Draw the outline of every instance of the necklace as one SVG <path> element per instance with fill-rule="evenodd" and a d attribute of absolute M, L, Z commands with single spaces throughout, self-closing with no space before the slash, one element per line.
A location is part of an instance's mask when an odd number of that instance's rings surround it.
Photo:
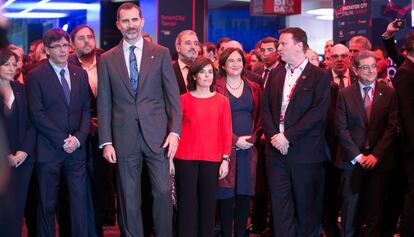
<path fill-rule="evenodd" d="M 227 81 L 226 83 L 229 88 L 233 90 L 238 90 L 241 86 L 243 82 L 243 80 L 240 80 L 240 82 L 238 86 L 236 87 L 232 87 Z"/>

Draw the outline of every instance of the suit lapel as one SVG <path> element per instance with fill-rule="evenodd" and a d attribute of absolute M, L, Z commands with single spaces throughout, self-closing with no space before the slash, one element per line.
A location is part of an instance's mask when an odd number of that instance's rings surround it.
<path fill-rule="evenodd" d="M 47 79 L 48 77 L 50 81 L 51 91 L 57 91 L 63 102 L 68 106 L 67 102 L 60 80 L 56 74 L 52 66 L 48 61 L 47 63 L 47 67 L 48 65 L 49 70 L 45 70 L 46 75 L 45 75 Z"/>
<path fill-rule="evenodd" d="M 376 113 L 377 115 L 376 111 L 381 104 L 380 101 L 382 97 L 383 93 L 383 90 L 380 84 L 381 83 L 376 83 L 374 93 L 371 110 L 371 114 L 369 119 L 370 123 L 368 124 L 372 124 L 374 120 Z"/>
<path fill-rule="evenodd" d="M 361 114 L 361 117 L 364 125 L 366 125 L 368 120 L 367 120 L 365 111 L 364 104 L 361 94 L 360 90 L 360 86 L 359 83 L 355 83 L 351 85 L 351 98 L 350 98 L 353 102 L 353 107 L 357 110 L 358 114 Z"/>
<path fill-rule="evenodd" d="M 292 97 L 289 103 L 289 105 L 294 102 L 294 101 L 297 96 L 297 95 L 302 89 L 304 85 L 306 79 L 309 75 L 310 67 L 311 67 L 309 61 L 308 63 L 302 72 L 299 76 L 299 77 L 296 82 L 296 84 L 293 89 L 293 92 Z"/>
<path fill-rule="evenodd" d="M 75 95 L 77 95 L 80 93 L 76 93 L 80 90 L 80 79 L 78 78 L 79 76 L 72 67 L 68 67 L 70 76 L 71 87 L 70 94 L 70 102 L 71 100 L 70 107 L 74 102 L 76 100 Z"/>
<path fill-rule="evenodd" d="M 118 44 L 117 48 L 113 52 L 115 60 L 114 61 L 115 67 L 118 72 L 118 74 L 125 85 L 131 96 L 135 96 L 134 95 L 132 91 L 130 82 L 130 78 L 128 74 L 127 66 L 126 65 L 125 58 L 123 50 L 123 41 L 121 41 L 120 44 Z"/>
<path fill-rule="evenodd" d="M 142 52 L 141 64 L 140 66 L 139 77 L 138 94 L 140 92 L 144 81 L 146 80 L 149 69 L 151 68 L 152 60 L 154 60 L 154 55 L 152 55 L 152 52 L 154 48 L 148 43 L 144 40 Z"/>

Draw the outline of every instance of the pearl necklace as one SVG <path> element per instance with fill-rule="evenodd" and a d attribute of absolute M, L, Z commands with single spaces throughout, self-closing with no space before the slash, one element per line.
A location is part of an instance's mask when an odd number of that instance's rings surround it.
<path fill-rule="evenodd" d="M 238 90 L 241 86 L 243 82 L 243 80 L 240 80 L 240 82 L 238 86 L 234 88 L 235 87 L 232 87 L 227 81 L 226 83 L 229 88 L 233 90 Z"/>

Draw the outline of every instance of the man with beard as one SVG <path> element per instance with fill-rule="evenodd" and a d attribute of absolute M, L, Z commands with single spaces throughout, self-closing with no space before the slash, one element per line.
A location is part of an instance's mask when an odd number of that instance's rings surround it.
<path fill-rule="evenodd" d="M 140 7 L 133 3 L 124 3 L 118 8 L 116 26 L 123 36 L 121 42 L 101 56 L 98 67 L 98 97 L 99 143 L 103 151 L 103 156 L 111 163 L 117 163 L 117 184 L 122 225 L 126 236 L 143 236 L 143 229 L 141 207 L 141 173 L 144 162 L 147 166 L 152 188 L 153 202 L 153 215 L 155 236 L 162 237 L 172 237 L 172 210 L 170 179 L 170 161 L 174 156 L 178 145 L 181 128 L 182 115 L 180 106 L 179 91 L 171 61 L 169 50 L 162 46 L 143 40 L 141 33 L 144 21 Z"/>
<path fill-rule="evenodd" d="M 102 227 L 104 223 L 105 211 L 108 207 L 114 211 L 114 195 L 113 191 L 110 187 L 110 164 L 103 159 L 102 152 L 98 147 L 98 137 L 97 130 L 98 126 L 97 117 L 96 102 L 98 78 L 97 66 L 99 62 L 100 56 L 104 51 L 96 48 L 95 36 L 93 29 L 85 25 L 81 25 L 72 30 L 71 35 L 71 42 L 75 53 L 70 55 L 68 61 L 71 63 L 83 68 L 88 73 L 89 87 L 89 97 L 91 113 L 91 131 L 86 142 L 86 155 L 88 203 L 88 230 L 89 236 L 103 236 Z M 111 200 L 106 202 L 104 200 Z"/>
<path fill-rule="evenodd" d="M 264 64 L 264 69 L 262 74 L 262 78 L 264 87 L 266 86 L 266 84 L 270 70 L 276 68 L 278 64 L 279 66 L 279 54 L 277 53 L 278 41 L 276 38 L 270 37 L 266 37 L 261 40 L 260 46 L 260 50 Z"/>
<path fill-rule="evenodd" d="M 384 83 L 386 85 L 392 88 L 393 88 L 393 86 L 390 78 L 388 74 L 388 68 L 389 60 L 388 55 L 385 49 L 383 48 L 377 47 L 373 49 L 373 51 L 376 57 L 376 61 L 378 76 L 378 82 Z"/>
<path fill-rule="evenodd" d="M 200 49 L 199 45 L 199 41 L 197 36 L 195 32 L 191 30 L 182 30 L 177 36 L 175 42 L 176 50 L 178 53 L 178 59 L 173 65 L 174 71 L 176 76 L 177 82 L 179 86 L 180 94 L 183 94 L 187 92 L 187 75 L 190 67 L 198 55 L 198 50 Z"/>

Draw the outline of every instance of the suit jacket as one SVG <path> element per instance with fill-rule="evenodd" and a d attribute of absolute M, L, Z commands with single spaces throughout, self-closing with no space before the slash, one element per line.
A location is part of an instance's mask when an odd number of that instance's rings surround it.
<path fill-rule="evenodd" d="M 335 159 L 337 152 L 338 143 L 335 130 L 336 105 L 339 89 L 339 85 L 332 81 L 330 83 L 330 101 L 327 113 L 326 122 L 326 133 L 325 131 L 326 140 L 328 147 L 327 154 L 330 160 L 332 161 Z"/>
<path fill-rule="evenodd" d="M 393 146 L 394 140 L 397 134 L 398 122 L 398 113 L 397 98 L 394 89 L 388 87 L 380 83 L 376 83 L 369 122 L 367 126 L 363 99 L 361 95 L 359 83 L 355 83 L 349 87 L 342 90 L 339 93 L 337 104 L 337 111 L 335 124 L 339 143 L 338 154 L 335 165 L 342 169 L 351 169 L 355 166 L 350 163 L 358 154 L 363 153 L 364 155 L 373 154 L 379 161 L 374 170 L 387 170 L 392 168 L 393 164 Z"/>
<path fill-rule="evenodd" d="M 99 77 L 98 90 L 98 113 L 100 144 L 111 142 L 114 146 L 118 156 L 124 157 L 132 153 L 136 146 L 136 142 L 138 138 L 138 133 L 141 133 L 146 143 L 152 151 L 159 153 L 163 151 L 162 145 L 168 133 L 172 132 L 180 134 L 182 117 L 180 105 L 179 92 L 168 49 L 162 46 L 147 42 L 144 39 L 137 95 L 134 97 L 131 87 L 122 46 L 122 42 L 101 56 L 98 72 Z"/>
<path fill-rule="evenodd" d="M 297 83 L 291 99 L 285 114 L 284 124 L 285 128 L 284 134 L 289 142 L 289 146 L 288 154 L 284 156 L 268 142 L 266 153 L 272 156 L 279 156 L 292 162 L 305 163 L 316 163 L 326 160 L 326 144 L 324 134 L 324 121 L 329 104 L 330 94 L 330 85 L 329 76 L 326 71 L 308 63 L 304 69 Z M 284 84 L 285 80 L 286 70 L 284 66 L 279 66 L 269 72 L 268 83 L 263 94 L 263 100 L 261 108 L 262 123 L 263 131 L 268 141 L 274 135 L 279 133 L 279 123 Z"/>
<path fill-rule="evenodd" d="M 14 154 L 17 151 L 25 151 L 28 155 L 28 159 L 33 159 L 35 150 L 36 135 L 36 131 L 31 121 L 29 116 L 28 103 L 25 86 L 21 84 L 17 81 L 12 81 L 11 85 L 15 98 L 15 103 L 17 111 L 18 121 L 18 126 L 17 131 L 13 132 L 12 134 L 8 134 L 9 139 L 14 139 L 12 140 L 17 141 L 18 147 L 9 147 L 10 152 Z M 3 111 L 4 102 L 0 104 L 0 111 Z"/>
<path fill-rule="evenodd" d="M 178 84 L 180 95 L 181 95 L 187 92 L 187 88 L 185 82 L 185 80 L 182 74 L 180 67 L 178 63 L 178 61 L 176 61 L 175 63 L 174 61 L 173 67 L 176 78 Z"/>
<path fill-rule="evenodd" d="M 382 38 L 382 39 L 385 49 L 389 56 L 397 66 L 398 67 L 400 67 L 403 63 L 405 59 L 404 55 L 403 55 L 397 47 L 395 43 L 395 41 L 394 37 L 390 37 L 392 38 L 386 39 Z"/>
<path fill-rule="evenodd" d="M 37 145 L 37 160 L 41 162 L 53 161 L 57 159 L 64 159 L 69 156 L 73 159 L 83 159 L 82 147 L 89 133 L 90 125 L 90 120 L 88 90 L 88 79 L 87 74 L 83 69 L 68 63 L 71 85 L 71 97 L 70 104 L 68 105 L 61 85 L 59 79 L 48 60 L 45 60 L 37 67 L 29 71 L 27 88 L 28 94 L 30 114 L 32 121 L 38 132 Z M 82 146 L 70 154 L 67 154 L 62 148 L 64 141 L 70 135 L 75 136 L 79 141 Z"/>
<path fill-rule="evenodd" d="M 401 123 L 401 133 L 402 149 L 404 153 L 404 158 L 414 159 L 414 123 L 413 125 L 414 117 L 414 77 L 413 79 L 414 71 L 414 63 L 407 58 L 403 63 L 398 69 L 392 81 L 397 93 Z"/>
<path fill-rule="evenodd" d="M 260 100 L 262 91 L 260 85 L 248 80 L 244 75 L 242 78 L 243 80 L 249 88 L 253 101 L 252 120 L 253 122 L 250 136 L 252 137 L 247 141 L 255 145 L 258 132 L 261 130 L 260 115 L 259 117 Z M 229 172 L 227 176 L 223 179 L 219 180 L 219 187 L 233 188 L 235 187 L 236 179 L 236 144 L 239 138 L 240 137 L 233 133 L 232 136 L 232 149 L 230 157 Z M 249 150 L 248 158 L 250 161 L 250 163 L 251 190 L 255 190 L 256 178 L 257 152 L 256 146 L 252 146 Z M 216 81 L 215 90 L 228 98 L 230 96 L 228 91 L 226 87 L 226 78 L 223 77 Z"/>

